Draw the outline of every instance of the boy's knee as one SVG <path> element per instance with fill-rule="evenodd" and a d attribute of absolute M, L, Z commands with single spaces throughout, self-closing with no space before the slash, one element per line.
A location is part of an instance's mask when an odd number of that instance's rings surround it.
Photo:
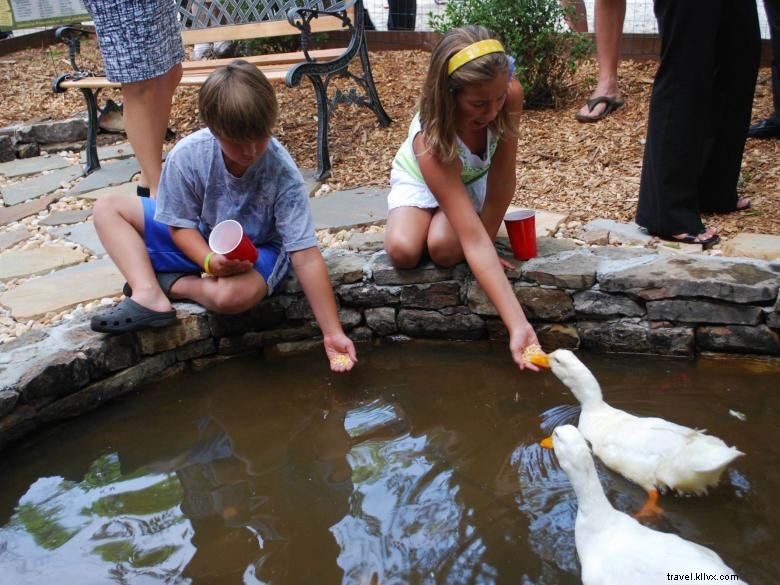
<path fill-rule="evenodd" d="M 384 246 L 390 260 L 394 267 L 406 269 L 416 267 L 420 262 L 422 251 L 416 249 L 407 243 L 390 240 L 386 240 Z"/>
<path fill-rule="evenodd" d="M 266 295 L 267 288 L 263 287 L 259 289 L 248 291 L 246 287 L 237 288 L 231 284 L 222 288 L 218 293 L 213 301 L 215 310 L 218 314 L 233 315 L 247 311 L 259 303 Z"/>
<path fill-rule="evenodd" d="M 118 213 L 120 202 L 117 195 L 111 194 L 96 200 L 94 204 L 92 213 L 93 217 L 93 221 L 96 227 Z"/>

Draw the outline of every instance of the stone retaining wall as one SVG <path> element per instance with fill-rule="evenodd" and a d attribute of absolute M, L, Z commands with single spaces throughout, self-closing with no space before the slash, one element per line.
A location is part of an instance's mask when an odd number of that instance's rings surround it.
<path fill-rule="evenodd" d="M 704 351 L 780 356 L 780 262 L 660 253 L 651 249 L 605 247 L 581 248 L 569 240 L 540 239 L 540 256 L 519 266 L 509 278 L 545 349 L 562 347 L 614 352 L 648 353 L 691 358 Z M 193 304 L 178 303 L 180 322 L 168 328 L 110 337 L 90 331 L 87 317 L 52 328 L 47 333 L 33 332 L 0 347 L 0 448 L 40 426 L 80 414 L 143 383 L 191 368 L 196 369 L 244 353 L 262 351 L 292 352 L 318 345 L 316 322 L 295 278 L 291 276 L 277 294 L 240 316 L 216 316 Z M 430 265 L 403 271 L 394 270 L 383 252 L 354 252 L 332 249 L 324 252 L 338 300 L 343 325 L 356 342 L 370 342 L 382 338 L 507 339 L 507 333 L 489 301 L 464 263 L 448 270 Z"/>

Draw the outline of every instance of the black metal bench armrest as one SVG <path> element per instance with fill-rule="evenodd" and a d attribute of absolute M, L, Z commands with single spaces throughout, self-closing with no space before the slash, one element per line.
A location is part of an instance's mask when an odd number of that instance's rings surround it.
<path fill-rule="evenodd" d="M 322 10 L 313 8 L 301 7 L 294 7 L 290 9 L 287 14 L 287 18 L 289 23 L 297 28 L 300 28 L 298 21 L 304 21 L 308 23 L 311 19 L 322 15 L 339 17 L 347 26 L 350 22 L 347 14 L 347 10 L 358 2 L 358 0 L 344 0 L 332 5 L 327 9 Z"/>
<path fill-rule="evenodd" d="M 326 76 L 335 72 L 346 68 L 349 63 L 357 53 L 363 41 L 364 31 L 364 9 L 362 0 L 345 0 L 332 5 L 328 10 L 321 10 L 309 8 L 291 8 L 288 12 L 288 20 L 290 24 L 301 30 L 301 47 L 307 61 L 293 66 L 288 72 L 285 78 L 285 82 L 288 87 L 294 87 L 301 83 L 304 75 Z M 344 23 L 344 27 L 350 31 L 350 39 L 347 47 L 339 57 L 325 62 L 319 62 L 309 56 L 308 47 L 311 36 L 310 21 L 314 18 L 325 15 L 339 18 Z M 350 17 L 348 9 L 354 6 L 354 23 Z"/>
<path fill-rule="evenodd" d="M 75 72 L 83 72 L 76 62 L 76 55 L 80 53 L 80 41 L 82 36 L 86 36 L 91 34 L 95 34 L 94 31 L 77 27 L 69 26 L 63 26 L 56 29 L 55 36 L 55 41 L 66 43 L 69 47 L 69 59 L 72 67 Z"/>

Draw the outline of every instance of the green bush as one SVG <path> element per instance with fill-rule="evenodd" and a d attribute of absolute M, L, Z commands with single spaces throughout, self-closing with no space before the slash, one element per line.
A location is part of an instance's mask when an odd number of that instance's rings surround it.
<path fill-rule="evenodd" d="M 562 7 L 558 0 L 449 0 L 442 15 L 429 14 L 430 25 L 437 32 L 444 33 L 449 29 L 467 24 L 478 24 L 488 27 L 500 35 L 508 52 L 517 59 L 516 76 L 523 86 L 527 107 L 549 107 L 557 105 L 567 93 L 579 59 L 587 55 L 591 49 L 591 43 L 586 36 L 569 30 L 564 21 L 572 9 Z"/>

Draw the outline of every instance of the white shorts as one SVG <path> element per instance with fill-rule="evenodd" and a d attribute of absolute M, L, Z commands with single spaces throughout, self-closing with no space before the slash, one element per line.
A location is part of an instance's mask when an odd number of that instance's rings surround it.
<path fill-rule="evenodd" d="M 407 206 L 428 209 L 438 208 L 439 204 L 425 183 L 412 176 L 404 171 L 394 167 L 391 171 L 390 180 L 390 191 L 388 195 L 388 212 L 397 207 Z M 470 185 L 465 186 L 475 208 L 479 213 L 484 205 L 487 183 L 487 174 Z"/>

